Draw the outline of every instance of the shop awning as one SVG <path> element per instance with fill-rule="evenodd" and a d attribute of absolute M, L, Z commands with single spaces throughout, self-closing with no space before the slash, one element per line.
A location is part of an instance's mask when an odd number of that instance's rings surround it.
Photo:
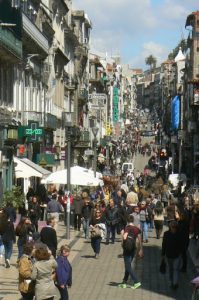
<path fill-rule="evenodd" d="M 44 178 L 48 176 L 51 172 L 34 163 L 28 159 L 26 158 L 20 158 L 14 157 L 15 170 L 15 174 L 16 178 L 24 178 L 37 177 Z"/>

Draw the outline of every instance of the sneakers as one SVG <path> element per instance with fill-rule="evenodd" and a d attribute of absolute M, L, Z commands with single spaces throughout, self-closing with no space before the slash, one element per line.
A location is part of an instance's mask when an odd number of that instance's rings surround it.
<path fill-rule="evenodd" d="M 118 285 L 119 288 L 123 288 L 123 289 L 127 288 L 127 284 L 123 283 L 119 284 Z"/>
<path fill-rule="evenodd" d="M 6 268 L 10 268 L 10 263 L 9 259 L 6 259 L 5 262 L 5 266 Z"/>
<path fill-rule="evenodd" d="M 135 290 L 136 289 L 140 287 L 141 286 L 141 282 L 138 282 L 134 284 L 131 288 Z"/>

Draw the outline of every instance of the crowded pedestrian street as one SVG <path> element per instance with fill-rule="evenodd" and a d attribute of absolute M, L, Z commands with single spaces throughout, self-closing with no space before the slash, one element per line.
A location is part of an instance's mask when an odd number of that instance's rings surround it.
<path fill-rule="evenodd" d="M 39 0 L 0 0 L 0 300 L 199 300 L 199 2 L 194 0 Z"/>

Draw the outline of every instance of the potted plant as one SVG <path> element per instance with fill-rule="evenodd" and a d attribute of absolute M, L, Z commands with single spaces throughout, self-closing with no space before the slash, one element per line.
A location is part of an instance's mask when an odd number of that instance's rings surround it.
<path fill-rule="evenodd" d="M 3 194 L 2 205 L 3 207 L 7 205 L 8 203 L 12 204 L 14 208 L 19 209 L 19 208 L 24 206 L 25 200 L 24 194 L 22 193 L 21 188 L 22 187 L 17 186 L 13 186 L 12 190 L 4 192 Z"/>

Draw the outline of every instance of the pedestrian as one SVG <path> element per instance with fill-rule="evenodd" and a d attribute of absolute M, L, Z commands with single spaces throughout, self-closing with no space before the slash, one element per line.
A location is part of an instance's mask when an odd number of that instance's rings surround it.
<path fill-rule="evenodd" d="M 49 201 L 47 205 L 47 209 L 48 217 L 55 217 L 55 230 L 57 230 L 58 223 L 59 219 L 59 213 L 63 212 L 63 208 L 61 204 L 57 201 L 57 195 L 58 194 L 54 193 L 53 192 L 51 200 Z"/>
<path fill-rule="evenodd" d="M 129 189 L 130 191 L 127 195 L 126 201 L 128 204 L 129 205 L 137 205 L 138 201 L 138 196 L 134 187 L 132 185 Z"/>
<path fill-rule="evenodd" d="M 33 235 L 35 231 L 35 229 L 30 220 L 28 217 L 22 217 L 19 223 L 16 228 L 16 234 L 18 237 L 17 243 L 18 249 L 18 260 L 23 255 L 23 251 L 24 245 L 25 245 L 27 241 L 32 241 L 33 239 Z"/>
<path fill-rule="evenodd" d="M 109 204 L 106 210 L 105 214 L 107 230 L 106 243 L 108 246 L 110 238 L 111 235 L 111 241 L 113 245 L 115 242 L 116 229 L 118 225 L 119 221 L 119 218 L 118 209 L 115 205 L 115 203 L 113 199 L 111 198 L 109 202 Z"/>
<path fill-rule="evenodd" d="M 140 229 L 140 210 L 138 205 L 137 205 L 132 208 L 133 210 L 133 211 L 131 215 L 133 215 L 134 219 L 134 225 L 138 228 Z"/>
<path fill-rule="evenodd" d="M 100 251 L 100 247 L 101 241 L 105 234 L 105 228 L 106 230 L 105 223 L 105 218 L 102 214 L 101 210 L 100 209 L 96 209 L 94 215 L 91 219 L 90 223 L 91 235 L 91 245 L 93 250 L 95 254 L 95 259 L 99 258 Z"/>
<path fill-rule="evenodd" d="M 54 228 L 56 223 L 56 221 L 55 217 L 51 217 L 47 219 L 47 226 L 42 228 L 41 232 L 40 233 L 40 238 L 41 242 L 47 245 L 51 252 L 55 259 L 56 255 L 57 245 L 58 244 L 57 240 L 57 236 L 56 231 Z"/>
<path fill-rule="evenodd" d="M 19 279 L 19 290 L 23 298 L 21 299 L 24 300 L 33 300 L 34 298 L 34 290 L 35 286 L 34 281 L 31 280 L 31 278 L 33 267 L 33 261 L 32 257 L 33 255 L 34 247 L 33 243 L 29 242 L 27 242 L 24 246 L 24 253 L 20 259 L 18 263 Z"/>
<path fill-rule="evenodd" d="M 123 249 L 123 254 L 125 270 L 123 281 L 122 283 L 118 285 L 118 286 L 122 288 L 126 288 L 129 276 L 129 274 L 133 282 L 133 284 L 131 287 L 132 289 L 136 289 L 140 287 L 142 283 L 138 280 L 134 270 L 134 266 L 132 266 L 132 262 L 135 256 L 136 252 L 136 240 L 138 240 L 138 249 L 139 247 L 138 255 L 143 258 L 143 251 L 141 237 L 141 233 L 140 229 L 135 226 L 133 222 L 134 222 L 134 218 L 131 214 L 128 217 L 128 223 L 125 229 L 123 236 L 123 243 L 122 241 Z"/>
<path fill-rule="evenodd" d="M 89 224 L 92 216 L 93 206 L 93 205 L 90 200 L 89 197 L 84 197 L 82 209 L 82 218 L 83 228 L 85 236 L 85 239 L 88 239 L 89 237 Z"/>
<path fill-rule="evenodd" d="M 35 228 L 36 231 L 38 231 L 38 222 L 41 216 L 41 210 L 40 206 L 38 202 L 37 196 L 34 195 L 32 198 L 31 202 L 29 204 L 29 215 L 31 222 Z"/>
<path fill-rule="evenodd" d="M 154 209 L 154 222 L 156 234 L 156 238 L 159 239 L 160 239 L 161 234 L 163 229 L 164 221 L 164 211 L 163 206 L 161 202 L 162 201 L 157 201 L 157 202 Z"/>
<path fill-rule="evenodd" d="M 60 300 L 67 300 L 69 299 L 68 290 L 72 285 L 72 268 L 68 260 L 68 257 L 70 253 L 70 247 L 67 245 L 62 245 L 60 249 L 60 255 L 57 257 L 56 262 L 57 260 L 56 276 L 57 286 L 59 290 L 61 298 Z"/>
<path fill-rule="evenodd" d="M 31 279 L 36 281 L 35 282 L 35 300 L 54 300 L 58 293 L 57 294 L 57 289 L 54 283 L 54 277 L 55 271 L 57 267 L 57 263 L 46 246 L 39 246 L 35 251 L 35 257 L 36 261 L 33 266 L 33 270 L 31 275 Z"/>
<path fill-rule="evenodd" d="M 13 251 L 13 243 L 17 242 L 16 241 L 16 238 L 15 233 L 13 221 L 12 222 L 8 215 L 7 218 L 5 226 L 4 231 L 2 234 L 2 241 L 4 246 L 5 252 L 5 266 L 6 268 L 10 268 L 10 261 Z"/>
<path fill-rule="evenodd" d="M 164 233 L 162 245 L 162 258 L 164 261 L 166 257 L 166 259 L 168 264 L 169 272 L 169 276 L 170 284 L 171 288 L 176 289 L 178 288 L 179 276 L 182 259 L 181 257 L 183 249 L 183 245 L 184 241 L 178 227 L 178 223 L 174 220 L 169 222 L 169 230 Z"/>
<path fill-rule="evenodd" d="M 144 243 L 148 243 L 148 220 L 149 220 L 147 208 L 146 203 L 146 201 L 141 201 L 140 206 L 140 226 L 142 234 L 142 238 Z"/>
<path fill-rule="evenodd" d="M 165 209 L 166 214 L 166 218 L 169 225 L 169 222 L 174 220 L 177 221 L 178 221 L 179 217 L 178 209 L 176 205 L 176 201 L 170 194 L 169 204 Z"/>
<path fill-rule="evenodd" d="M 6 207 L 5 205 L 4 211 L 9 219 L 10 219 L 10 221 L 14 223 L 16 220 L 16 210 L 13 206 L 11 202 L 7 202 Z"/>
<path fill-rule="evenodd" d="M 81 225 L 82 212 L 83 202 L 81 197 L 79 196 L 81 195 L 76 195 L 78 196 L 74 197 L 74 203 L 73 201 L 74 209 L 74 229 L 80 231 Z"/>

